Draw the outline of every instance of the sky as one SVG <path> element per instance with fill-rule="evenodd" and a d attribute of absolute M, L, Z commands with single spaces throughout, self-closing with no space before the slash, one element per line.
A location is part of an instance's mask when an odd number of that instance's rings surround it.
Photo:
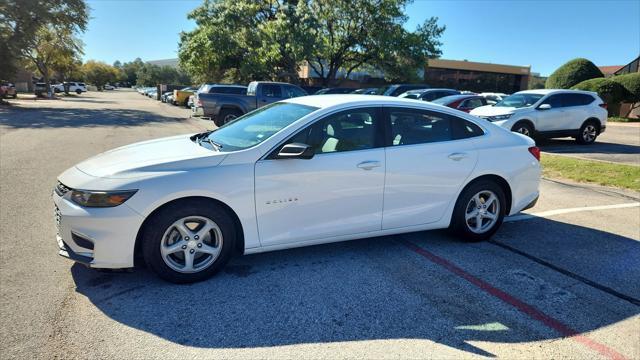
<path fill-rule="evenodd" d="M 586 57 L 599 66 L 612 65 L 625 65 L 640 54 L 640 0 L 601 1 L 587 0 L 516 0 L 477 1 L 469 0 L 416 0 L 405 9 L 409 19 L 405 26 L 409 30 L 415 30 L 416 26 L 431 16 L 439 17 L 439 24 L 447 26 L 442 38 L 442 58 L 525 66 L 530 65 L 532 71 L 547 76 L 565 62 L 577 57 Z M 84 60 L 93 59 L 112 63 L 116 60 L 130 61 L 138 57 L 146 61 L 172 58 L 176 58 L 180 32 L 192 30 L 195 26 L 194 22 L 187 19 L 187 14 L 201 4 L 201 0 L 90 0 L 91 16 L 87 32 L 81 37 L 85 45 Z"/>

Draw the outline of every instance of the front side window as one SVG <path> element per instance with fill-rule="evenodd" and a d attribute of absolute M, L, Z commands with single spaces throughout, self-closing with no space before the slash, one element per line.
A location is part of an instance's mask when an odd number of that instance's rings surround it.
<path fill-rule="evenodd" d="M 264 84 L 262 88 L 263 95 L 267 97 L 277 98 L 281 98 L 282 97 L 282 93 L 281 88 L 279 85 L 269 84 Z"/>
<path fill-rule="evenodd" d="M 373 108 L 362 108 L 345 111 L 331 115 L 317 121 L 300 132 L 291 138 L 287 143 L 303 143 L 309 145 L 314 148 L 316 154 L 350 151 L 363 150 L 374 148 L 377 144 L 382 142 L 381 137 L 382 132 L 378 129 L 380 122 L 377 109 Z"/>
<path fill-rule="evenodd" d="M 512 107 L 519 108 L 531 106 L 540 100 L 544 95 L 540 94 L 532 93 L 517 93 L 519 94 L 514 94 L 507 97 L 502 100 L 493 106 L 500 107 Z"/>
<path fill-rule="evenodd" d="M 306 96 L 306 93 L 302 90 L 294 86 L 284 86 L 285 96 L 285 98 L 293 98 L 295 97 Z"/>
<path fill-rule="evenodd" d="M 562 94 L 556 94 L 550 96 L 543 101 L 541 105 L 545 104 L 549 104 L 552 108 L 560 108 L 564 106 L 564 98 L 563 100 L 564 95 Z"/>
<path fill-rule="evenodd" d="M 213 143 L 218 147 L 220 151 L 235 151 L 245 149 L 256 145 L 263 142 L 289 125 L 316 110 L 317 108 L 300 104 L 286 103 L 274 103 L 251 112 L 237 119 L 210 133 L 200 143 L 204 145 Z"/>
<path fill-rule="evenodd" d="M 393 108 L 389 110 L 389 114 L 391 125 L 391 137 L 393 146 L 419 144 L 437 142 L 450 140 L 453 138 L 452 134 L 450 117 L 444 114 L 424 110 Z"/>

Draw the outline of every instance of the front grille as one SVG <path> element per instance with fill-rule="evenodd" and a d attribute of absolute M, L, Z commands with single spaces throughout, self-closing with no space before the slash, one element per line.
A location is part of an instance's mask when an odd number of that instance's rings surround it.
<path fill-rule="evenodd" d="M 63 196 L 72 189 L 66 186 L 60 182 L 58 182 L 55 188 L 55 192 L 60 196 Z"/>

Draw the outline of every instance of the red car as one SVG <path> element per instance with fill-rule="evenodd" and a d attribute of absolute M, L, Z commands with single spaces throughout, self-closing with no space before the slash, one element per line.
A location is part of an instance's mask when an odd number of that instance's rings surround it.
<path fill-rule="evenodd" d="M 456 109 L 469 113 L 472 110 L 478 107 L 487 105 L 488 104 L 485 98 L 481 96 L 473 94 L 464 94 L 460 95 L 456 95 L 448 96 L 431 101 L 433 103 L 442 105 Z"/>
<path fill-rule="evenodd" d="M 15 87 L 14 84 L 7 82 L 0 82 L 0 98 L 7 98 L 11 97 L 15 99 L 16 97 L 17 99 L 17 92 Z"/>

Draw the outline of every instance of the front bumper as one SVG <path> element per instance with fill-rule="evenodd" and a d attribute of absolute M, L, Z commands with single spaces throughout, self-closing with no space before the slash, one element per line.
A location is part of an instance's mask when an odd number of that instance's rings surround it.
<path fill-rule="evenodd" d="M 145 218 L 124 204 L 111 208 L 83 208 L 53 192 L 53 199 L 55 206 L 55 218 L 57 231 L 56 238 L 59 251 L 59 255 L 94 268 L 129 268 L 134 266 L 134 252 L 137 233 Z"/>

